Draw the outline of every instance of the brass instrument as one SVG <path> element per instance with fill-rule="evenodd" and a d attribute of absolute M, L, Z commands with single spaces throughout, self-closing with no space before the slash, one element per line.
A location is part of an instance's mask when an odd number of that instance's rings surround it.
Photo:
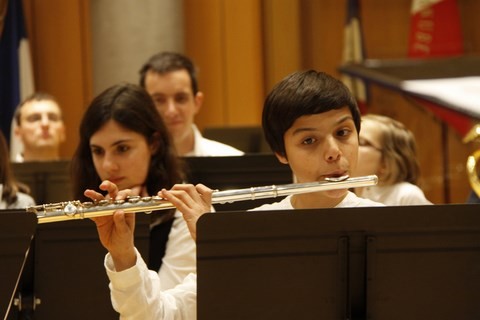
<path fill-rule="evenodd" d="M 81 202 L 77 200 L 50 204 L 46 204 L 27 207 L 26 210 L 37 215 L 38 219 L 38 223 L 44 223 L 78 219 L 90 218 L 102 216 L 111 215 L 117 210 L 122 210 L 125 212 L 141 212 L 150 213 L 153 211 L 175 208 L 171 203 L 158 196 L 144 197 L 135 196 L 129 197 L 125 200 L 117 200 L 107 199 L 94 202 Z M 326 178 L 325 181 L 317 182 L 253 187 L 249 188 L 220 191 L 214 191 L 212 195 L 212 204 L 217 204 L 228 203 L 238 201 L 280 197 L 294 194 L 307 193 L 331 190 L 370 186 L 377 184 L 378 180 L 376 175 L 357 177 L 350 178 L 347 176 L 336 178 Z"/>
<path fill-rule="evenodd" d="M 480 197 L 480 182 L 477 169 L 477 164 L 480 158 L 480 149 L 477 150 L 467 158 L 466 167 L 469 181 L 472 188 L 476 194 Z M 463 138 L 463 143 L 468 143 L 476 140 L 480 140 L 480 124 L 476 124 Z"/>

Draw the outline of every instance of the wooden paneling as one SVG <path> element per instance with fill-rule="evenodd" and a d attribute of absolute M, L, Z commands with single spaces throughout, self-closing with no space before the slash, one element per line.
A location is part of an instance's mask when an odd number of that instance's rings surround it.
<path fill-rule="evenodd" d="M 478 18 L 478 14 L 480 11 L 480 1 L 476 0 L 457 0 L 459 4 L 460 12 L 462 20 L 462 26 L 464 41 L 464 48 L 467 53 L 480 53 L 480 23 Z"/>
<path fill-rule="evenodd" d="M 302 15 L 301 19 L 302 25 L 301 29 L 302 37 L 302 51 L 303 60 L 302 67 L 306 69 L 314 69 L 323 71 L 335 76 L 339 76 L 337 68 L 341 62 L 342 56 L 343 46 L 342 42 L 345 22 L 345 5 L 346 1 L 330 0 L 323 0 L 321 1 L 300 1 L 302 10 Z"/>
<path fill-rule="evenodd" d="M 60 150 L 63 158 L 70 158 L 78 142 L 78 126 L 84 110 L 92 97 L 91 54 L 89 12 L 89 1 L 79 0 L 68 1 L 58 0 L 24 0 L 24 7 L 31 44 L 36 90 L 48 92 L 57 98 L 62 108 L 67 132 L 67 139 Z"/>
<path fill-rule="evenodd" d="M 286 74 L 296 69 L 318 69 L 339 77 L 337 68 L 342 63 L 343 33 L 346 14 L 346 1 L 330 0 L 263 0 L 261 23 L 257 21 L 257 8 L 253 6 L 250 13 L 244 11 L 253 3 L 240 4 L 241 0 L 220 1 L 208 0 L 202 1 L 186 0 L 185 4 L 186 12 L 186 45 L 188 53 L 198 57 L 204 71 L 202 80 L 205 87 L 205 69 L 214 71 L 212 77 L 217 82 L 207 96 L 208 106 L 199 117 L 204 125 L 235 125 L 247 120 L 243 117 L 228 117 L 240 110 L 229 100 L 238 92 L 246 92 L 247 86 L 233 87 L 228 84 L 235 56 L 248 59 L 244 51 L 251 50 L 250 45 L 258 42 L 255 26 L 261 28 L 263 23 L 263 42 L 260 46 L 264 56 L 263 65 L 261 60 L 251 63 L 243 61 L 243 69 L 235 79 L 240 83 L 265 81 L 264 95 Z M 464 202 L 470 188 L 464 171 L 466 158 L 474 148 L 469 145 L 463 145 L 460 136 L 450 128 L 446 128 L 434 115 L 396 92 L 372 85 L 369 112 L 388 115 L 403 122 L 417 137 L 418 155 L 422 173 L 421 185 L 433 203 Z M 382 59 L 406 58 L 409 32 L 411 0 L 362 0 L 361 14 L 367 58 Z M 475 0 L 458 0 L 461 9 L 466 52 L 471 53 L 480 53 L 480 30 L 476 14 L 480 10 L 480 2 Z M 258 103 L 245 96 L 242 104 L 249 105 Z M 261 123 L 254 113 L 248 118 Z M 246 34 L 255 35 L 254 39 L 246 40 Z M 232 8 L 239 18 L 233 18 Z M 209 41 L 198 40 L 209 36 Z M 222 98 L 211 98 L 212 94 Z M 234 45 L 242 42 L 241 46 Z M 214 105 L 222 102 L 221 106 Z M 249 55 L 254 57 L 257 53 Z"/>
<path fill-rule="evenodd" d="M 263 79 L 263 65 L 261 5 L 257 0 L 206 0 L 202 1 L 190 0 L 184 0 L 186 40 L 186 53 L 193 58 L 200 70 L 199 85 L 205 96 L 205 103 L 196 120 L 200 127 L 230 125 L 258 125 L 264 96 Z"/>
<path fill-rule="evenodd" d="M 416 135 L 418 147 L 418 155 L 422 173 L 421 185 L 429 199 L 435 203 L 456 202 L 464 202 L 470 188 L 464 171 L 466 158 L 473 147 L 462 144 L 460 136 L 450 128 L 444 129 L 441 122 L 431 113 L 403 97 L 397 92 L 372 85 L 369 112 L 385 114 L 403 122 Z M 304 66 L 319 69 L 338 76 L 337 66 L 341 64 L 343 29 L 345 18 L 345 3 L 331 0 L 321 1 L 302 1 L 302 24 Z M 407 53 L 411 0 L 399 0 L 388 2 L 381 0 L 366 0 L 361 2 L 361 15 L 366 53 L 367 57 L 373 59 L 386 59 L 405 58 Z M 458 0 L 464 14 L 463 18 L 466 48 L 468 52 L 478 52 L 478 44 L 480 33 L 478 23 L 472 12 L 480 9 L 478 1 Z M 442 134 L 447 136 L 447 144 L 442 144 Z"/>
<path fill-rule="evenodd" d="M 434 115 L 411 100 L 402 99 L 400 94 L 384 88 L 371 88 L 376 92 L 372 96 L 369 112 L 375 112 L 388 115 L 404 123 L 416 136 L 418 148 L 418 154 L 422 175 L 422 186 L 428 198 L 435 203 L 464 202 L 470 189 L 465 172 L 465 162 L 471 150 L 471 146 L 463 145 L 461 138 L 452 128 L 445 127 Z M 371 59 L 386 59 L 405 58 L 407 54 L 411 0 L 390 1 L 387 6 L 383 0 L 367 0 L 362 2 L 362 17 L 367 57 Z M 463 16 L 464 30 L 467 38 L 479 39 L 480 34 L 476 31 L 464 28 L 473 23 L 478 25 L 475 17 Z M 459 0 L 459 4 L 465 13 L 479 6 L 480 2 Z M 446 143 L 443 143 L 442 135 L 446 137 Z M 474 50 L 473 45 L 467 46 Z"/>
<path fill-rule="evenodd" d="M 296 0 L 264 0 L 263 5 L 264 33 L 264 41 L 263 45 L 264 49 L 265 63 L 266 91 L 270 91 L 273 86 L 288 74 L 302 68 L 302 51 L 301 20 L 301 8 L 300 3 Z"/>
<path fill-rule="evenodd" d="M 411 0 L 398 0 L 386 2 L 382 0 L 367 0 L 362 2 L 361 16 L 362 20 L 367 57 L 372 58 L 384 59 L 393 58 L 404 58 L 407 54 L 408 39 L 409 35 L 410 11 Z"/>
<path fill-rule="evenodd" d="M 258 124 L 261 114 L 264 98 L 263 49 L 261 3 L 257 0 L 231 0 L 229 1 L 223 1 L 225 12 L 224 21 L 225 39 L 224 56 L 225 79 L 227 87 L 227 125 L 251 125 Z"/>
<path fill-rule="evenodd" d="M 185 42 L 186 54 L 192 57 L 199 67 L 200 88 L 205 94 L 204 106 L 197 118 L 200 127 L 259 125 L 264 97 L 276 82 L 295 69 L 318 69 L 339 77 L 337 69 L 342 62 L 343 36 L 347 1 L 329 0 L 184 0 Z M 57 96 L 64 110 L 67 127 L 67 140 L 62 149 L 62 156 L 71 157 L 78 140 L 77 131 L 79 121 L 92 95 L 89 10 L 89 1 L 77 0 L 24 0 L 32 48 L 37 89 L 47 91 Z M 416 135 L 425 191 L 430 199 L 437 203 L 446 201 L 444 183 L 449 182 L 448 191 L 451 202 L 463 202 L 469 191 L 468 181 L 464 173 L 464 161 L 474 147 L 461 144 L 461 138 L 451 129 L 443 130 L 442 125 L 433 115 L 406 100 L 399 94 L 383 88 L 373 88 L 370 111 L 390 115 L 405 123 Z M 411 0 L 363 0 L 361 13 L 367 57 L 381 59 L 404 58 L 407 51 Z M 458 0 L 461 11 L 466 53 L 480 53 L 480 29 L 476 13 L 480 11 L 480 0 Z M 442 156 L 441 135 L 448 137 L 446 167 Z"/>
<path fill-rule="evenodd" d="M 186 52 L 195 62 L 199 70 L 199 88 L 205 95 L 203 107 L 196 119 L 199 124 L 223 125 L 225 122 L 225 117 L 224 106 L 226 106 L 226 97 L 225 84 L 223 80 L 223 74 L 224 70 L 222 62 L 223 57 L 222 50 L 223 42 L 222 13 L 221 0 L 206 0 L 202 1 L 185 1 L 184 8 L 185 18 Z"/>

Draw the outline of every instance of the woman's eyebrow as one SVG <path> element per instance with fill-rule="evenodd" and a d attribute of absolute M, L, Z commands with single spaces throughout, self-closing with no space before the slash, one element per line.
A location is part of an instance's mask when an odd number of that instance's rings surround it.
<path fill-rule="evenodd" d="M 114 146 L 124 143 L 131 141 L 133 139 L 123 139 L 121 140 L 115 141 L 115 142 L 110 145 L 110 146 Z M 90 147 L 101 147 L 95 144 L 90 144 Z"/>

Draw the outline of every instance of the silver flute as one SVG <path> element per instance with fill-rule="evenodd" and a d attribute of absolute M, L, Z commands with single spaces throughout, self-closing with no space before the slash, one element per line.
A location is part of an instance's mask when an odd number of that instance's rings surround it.
<path fill-rule="evenodd" d="M 118 200 L 108 199 L 92 202 L 81 202 L 77 200 L 32 206 L 26 208 L 27 212 L 35 213 L 38 219 L 38 223 L 45 223 L 97 217 L 111 215 L 118 210 L 122 210 L 127 213 L 130 212 L 141 212 L 150 213 L 153 211 L 163 210 L 175 208 L 173 204 L 158 196 L 151 196 L 145 197 L 135 196 L 131 196 L 123 200 Z M 221 191 L 214 191 L 212 195 L 212 204 L 219 204 L 230 203 L 238 201 L 280 197 L 289 195 L 361 187 L 376 185 L 378 181 L 377 175 L 368 175 L 370 176 L 354 177 L 343 176 L 337 178 L 331 177 L 319 182 L 286 184 L 282 185 L 273 185 Z"/>

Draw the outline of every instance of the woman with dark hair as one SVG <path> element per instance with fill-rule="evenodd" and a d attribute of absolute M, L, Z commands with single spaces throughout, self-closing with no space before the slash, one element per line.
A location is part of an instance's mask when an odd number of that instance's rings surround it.
<path fill-rule="evenodd" d="M 131 189 L 141 196 L 154 195 L 163 188 L 169 189 L 174 185 L 183 181 L 182 167 L 168 132 L 150 97 L 141 87 L 130 84 L 120 84 L 109 88 L 94 99 L 86 111 L 80 125 L 80 141 L 72 161 L 72 176 L 74 183 L 73 190 L 75 198 L 84 201 L 90 200 L 85 194 L 85 190 L 98 190 L 103 181 L 107 180 L 113 183 L 120 189 Z M 168 214 L 163 210 L 161 215 L 152 214 L 149 268 L 159 272 L 161 289 L 169 289 L 182 281 L 186 275 L 195 271 L 196 264 L 195 255 L 195 244 L 190 236 L 185 222 L 179 212 L 172 210 Z M 109 253 L 106 260 L 107 270 L 114 271 L 115 266 Z"/>
<path fill-rule="evenodd" d="M 34 199 L 29 194 L 29 188 L 26 186 L 18 182 L 15 177 L 11 166 L 8 148 L 3 133 L 0 132 L 0 209 L 11 209 L 26 208 L 24 207 L 35 205 Z"/>

